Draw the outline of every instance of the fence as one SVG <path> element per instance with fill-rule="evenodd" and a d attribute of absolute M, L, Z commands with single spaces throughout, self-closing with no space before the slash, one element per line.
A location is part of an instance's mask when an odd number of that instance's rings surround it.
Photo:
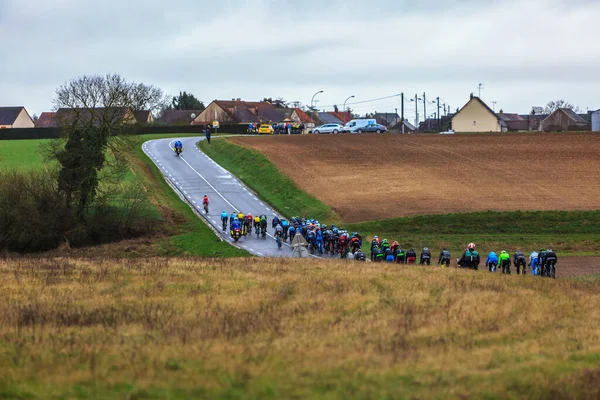
<path fill-rule="evenodd" d="M 39 139 L 55 139 L 61 136 L 59 128 L 13 128 L 11 129 L 0 129 L 0 140 L 16 140 Z M 203 134 L 203 126 L 195 125 L 136 125 L 131 127 L 131 134 L 163 134 L 167 135 L 174 134 Z M 239 134 L 247 134 L 247 125 L 238 125 L 230 124 L 222 126 L 216 131 L 220 133 Z M 212 133 L 216 132 L 213 128 Z"/>

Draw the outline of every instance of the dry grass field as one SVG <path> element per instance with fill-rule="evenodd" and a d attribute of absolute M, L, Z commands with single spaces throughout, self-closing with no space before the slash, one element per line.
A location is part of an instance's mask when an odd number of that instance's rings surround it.
<path fill-rule="evenodd" d="M 465 135 L 399 135 L 395 134 L 331 135 L 314 135 L 229 139 L 235 143 L 254 148 L 261 152 L 300 187 L 332 207 L 347 223 L 414 215 L 490 211 L 543 210 L 600 210 L 600 175 L 596 167 L 600 158 L 600 135 L 587 133 L 549 134 L 529 134 Z"/>
<path fill-rule="evenodd" d="M 0 261 L 1 300 L 0 305 L 0 398 L 182 399 L 187 398 L 234 399 L 271 398 L 440 398 L 483 398 L 522 399 L 598 398 L 600 374 L 600 294 L 598 277 L 558 280 L 509 277 L 451 269 L 421 269 L 372 264 L 261 259 L 203 260 L 184 259 L 88 260 L 59 258 Z"/>

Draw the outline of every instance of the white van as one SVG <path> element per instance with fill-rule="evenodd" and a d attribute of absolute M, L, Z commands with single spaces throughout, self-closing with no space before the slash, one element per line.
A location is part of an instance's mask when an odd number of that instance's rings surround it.
<path fill-rule="evenodd" d="M 355 133 L 358 129 L 366 126 L 372 124 L 376 124 L 376 120 L 374 119 L 354 119 L 350 121 L 343 127 L 342 133 L 343 132 L 348 132 Z"/>

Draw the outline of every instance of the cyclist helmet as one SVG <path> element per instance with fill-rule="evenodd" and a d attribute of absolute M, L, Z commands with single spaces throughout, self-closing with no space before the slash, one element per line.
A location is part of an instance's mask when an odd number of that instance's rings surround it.
<path fill-rule="evenodd" d="M 423 251 L 428 251 L 428 249 L 429 248 L 425 247 L 424 246 Z"/>
<path fill-rule="evenodd" d="M 553 250 L 552 249 L 548 249 L 547 252 L 552 252 Z"/>
<path fill-rule="evenodd" d="M 247 217 L 249 219 L 253 218 L 252 217 L 252 215 L 251 214 L 247 214 L 246 218 Z"/>
<path fill-rule="evenodd" d="M 466 247 L 470 250 L 476 249 L 475 248 L 475 244 L 473 243 L 468 243 L 470 244 Z"/>
<path fill-rule="evenodd" d="M 545 252 L 546 250 L 547 249 L 543 248 L 539 251 L 541 252 Z"/>

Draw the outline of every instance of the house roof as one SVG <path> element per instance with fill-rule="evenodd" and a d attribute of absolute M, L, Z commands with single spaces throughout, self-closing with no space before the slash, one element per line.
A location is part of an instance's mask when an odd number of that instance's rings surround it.
<path fill-rule="evenodd" d="M 497 116 L 502 120 L 507 121 L 505 122 L 512 121 L 521 121 L 525 119 L 520 115 L 518 114 L 508 113 L 497 113 Z"/>
<path fill-rule="evenodd" d="M 581 124 L 589 124 L 586 120 L 571 109 L 565 108 L 561 108 L 557 110 L 557 111 L 561 110 L 575 122 Z"/>
<path fill-rule="evenodd" d="M 318 120 L 324 124 L 342 124 L 342 121 L 335 116 L 331 113 L 325 112 L 321 112 L 319 113 L 318 114 Z"/>
<path fill-rule="evenodd" d="M 396 122 L 400 120 L 401 119 L 399 115 L 398 114 L 394 112 L 395 113 L 375 113 L 374 118 L 376 119 L 380 119 L 386 121 L 388 125 Z"/>
<path fill-rule="evenodd" d="M 24 108 L 22 105 L 17 107 L 0 107 L 0 125 L 13 125 L 21 112 Z"/>
<path fill-rule="evenodd" d="M 503 122 L 502 121 L 494 111 L 484 102 L 478 97 L 476 96 L 472 96 L 470 100 L 455 114 L 454 113 L 454 117 L 461 113 L 467 105 L 473 101 L 477 101 L 493 115 L 497 118 L 498 118 L 499 122 Z"/>
<path fill-rule="evenodd" d="M 353 118 L 352 114 L 346 111 L 340 111 L 336 112 L 331 112 L 329 113 L 338 119 L 343 122 L 347 122 L 352 120 Z"/>
<path fill-rule="evenodd" d="M 147 123 L 149 120 L 152 113 L 150 110 L 141 110 L 143 111 L 138 111 L 134 112 L 135 117 L 137 122 L 140 123 Z"/>
<path fill-rule="evenodd" d="M 203 112 L 200 110 L 164 110 L 161 115 L 157 122 L 165 124 L 188 123 L 189 125 L 193 121 L 192 114 L 198 116 Z"/>
<path fill-rule="evenodd" d="M 42 112 L 35 124 L 36 128 L 45 128 L 56 127 L 56 123 L 55 119 L 56 113 L 54 112 Z"/>
<path fill-rule="evenodd" d="M 260 120 L 267 121 L 279 122 L 285 118 L 271 103 L 265 102 L 252 102 L 237 100 L 215 100 L 214 102 L 229 115 L 232 119 L 238 123 L 249 123 L 260 122 Z"/>
<path fill-rule="evenodd" d="M 305 124 L 310 123 L 315 123 L 315 121 L 306 113 L 301 109 L 300 108 L 296 108 L 294 109 L 301 123 Z"/>
<path fill-rule="evenodd" d="M 404 121 L 404 126 L 410 131 L 416 131 L 416 129 L 414 125 L 410 123 L 406 118 Z M 390 128 L 393 130 L 401 130 L 402 124 L 401 120 L 400 122 Z"/>

